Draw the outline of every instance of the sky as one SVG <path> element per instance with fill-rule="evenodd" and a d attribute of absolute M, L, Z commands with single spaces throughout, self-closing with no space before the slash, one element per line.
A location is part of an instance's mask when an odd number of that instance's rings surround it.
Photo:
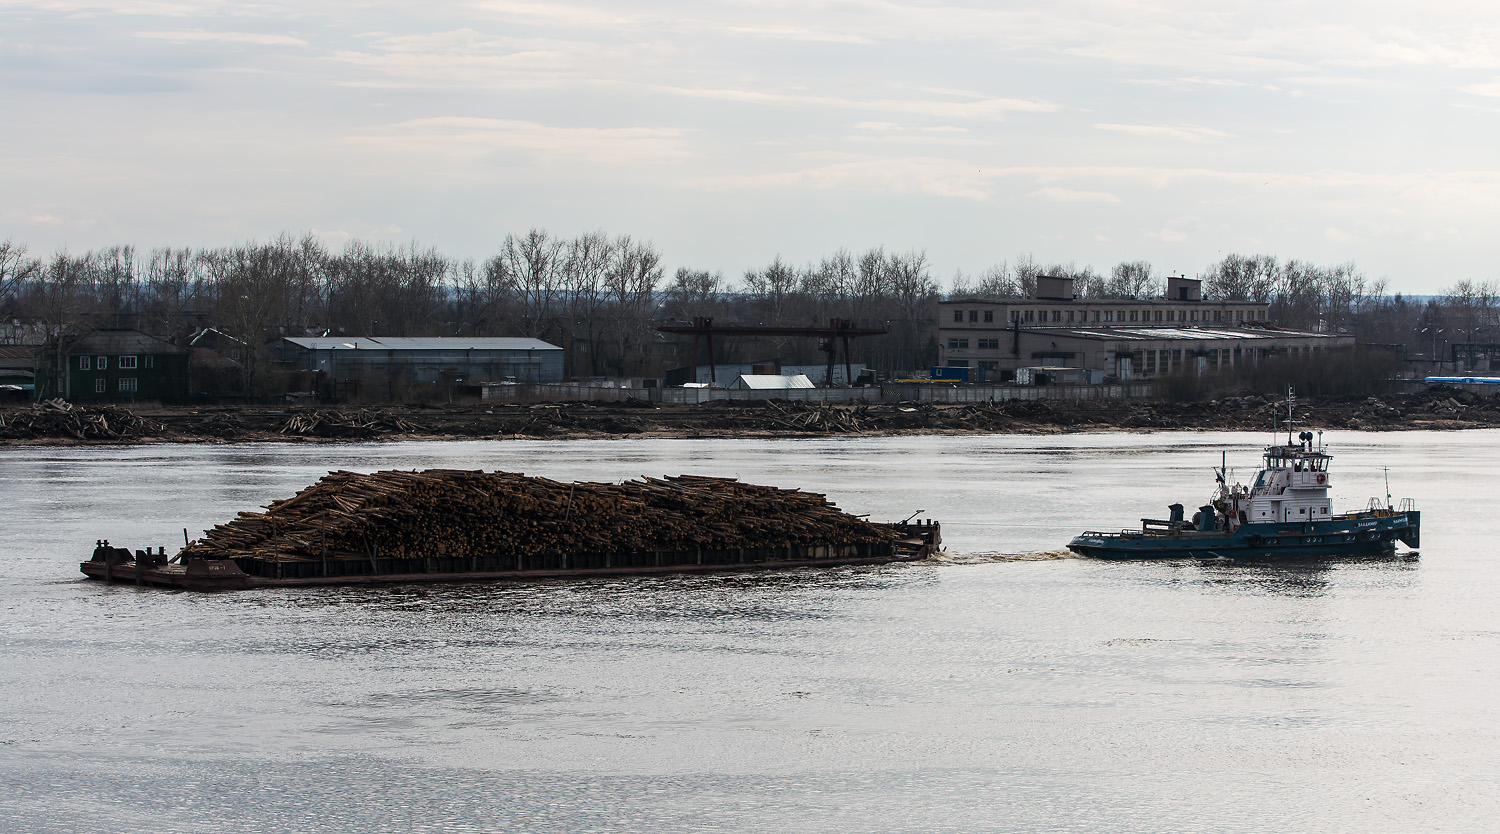
<path fill-rule="evenodd" d="M 210 247 L 312 231 L 335 250 L 351 239 L 430 245 L 453 257 L 487 258 L 507 234 L 540 228 L 565 237 L 596 230 L 654 242 L 668 266 L 722 271 L 731 280 L 776 258 L 803 265 L 841 248 L 925 252 L 940 283 L 1024 256 L 1104 270 L 1121 261 L 1149 260 L 1161 274 L 1198 274 L 1228 253 L 1267 254 L 1328 265 L 1349 262 L 1404 293 L 1436 292 L 1460 279 L 1494 280 L 1500 194 L 1500 13 L 1480 2 L 1257 2 L 781 2 L 577 1 L 374 2 L 218 0 L 0 0 L 0 238 L 26 243 L 34 254 L 114 245 Z"/>

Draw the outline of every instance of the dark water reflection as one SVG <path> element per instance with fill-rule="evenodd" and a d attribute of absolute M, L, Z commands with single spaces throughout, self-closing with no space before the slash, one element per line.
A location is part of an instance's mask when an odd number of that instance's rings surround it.
<path fill-rule="evenodd" d="M 1483 831 L 1496 819 L 1500 613 L 1491 531 L 1475 518 L 1473 489 L 1500 463 L 1500 432 L 1346 437 L 1334 483 L 1337 506 L 1363 506 L 1389 464 L 1396 493 L 1419 498 L 1426 528 L 1421 558 L 1252 564 L 1217 560 L 1118 564 L 1063 558 L 1060 545 L 1081 529 L 1127 526 L 1173 501 L 1201 498 L 1222 445 L 1247 465 L 1262 437 L 1251 435 L 1135 435 L 708 443 L 681 441 L 6 450 L 0 461 L 4 584 L 0 597 L 0 831 L 1210 831 Z M 897 519 L 920 507 L 943 520 L 951 553 L 932 563 L 823 571 L 387 588 L 328 588 L 197 596 L 75 580 L 76 560 L 102 535 L 132 546 L 162 544 L 294 491 L 329 470 L 436 467 L 520 470 L 567 480 L 699 472 L 826 492 L 848 510 Z"/>

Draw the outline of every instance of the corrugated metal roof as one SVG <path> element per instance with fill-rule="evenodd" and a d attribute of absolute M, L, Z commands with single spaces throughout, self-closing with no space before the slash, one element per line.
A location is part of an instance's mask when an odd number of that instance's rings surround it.
<path fill-rule="evenodd" d="M 769 375 L 743 374 L 730 386 L 761 390 L 790 389 L 811 389 L 815 387 L 806 375 Z"/>
<path fill-rule="evenodd" d="M 510 337 L 286 337 L 286 341 L 308 350 L 546 350 L 562 350 L 557 346 L 535 338 Z"/>
<path fill-rule="evenodd" d="M 1135 327 L 1091 327 L 1087 328 L 1032 328 L 1020 331 L 1024 334 L 1044 333 L 1070 337 L 1116 341 L 1214 341 L 1264 341 L 1290 338 L 1307 339 L 1329 339 L 1340 338 L 1339 334 L 1314 333 L 1284 330 L 1264 330 L 1252 328 Z"/>

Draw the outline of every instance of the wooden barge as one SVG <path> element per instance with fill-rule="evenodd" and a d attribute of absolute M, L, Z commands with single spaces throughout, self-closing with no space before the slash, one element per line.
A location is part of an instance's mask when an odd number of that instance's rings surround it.
<path fill-rule="evenodd" d="M 925 559 L 941 547 L 941 527 L 934 521 L 876 524 L 843 512 L 817 494 L 741 483 L 732 479 L 685 476 L 611 484 L 563 483 L 511 474 L 436 470 L 426 472 L 334 473 L 290 499 L 271 503 L 265 513 L 240 513 L 236 520 L 217 526 L 170 558 L 164 549 L 130 551 L 101 541 L 80 568 L 87 578 L 189 590 L 233 590 L 268 587 L 554 578 L 875 564 Z"/>

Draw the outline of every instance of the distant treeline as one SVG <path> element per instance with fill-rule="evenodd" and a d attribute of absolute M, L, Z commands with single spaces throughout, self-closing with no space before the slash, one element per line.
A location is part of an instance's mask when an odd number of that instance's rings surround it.
<path fill-rule="evenodd" d="M 651 242 L 596 232 L 570 238 L 535 229 L 503 238 L 495 254 L 481 261 L 448 257 L 429 247 L 350 242 L 334 252 L 312 234 L 218 248 L 193 249 L 113 247 L 76 254 L 64 251 L 34 256 L 20 243 L 0 242 L 0 312 L 5 321 L 36 322 L 48 334 L 105 326 L 128 327 L 175 339 L 207 326 L 218 329 L 248 345 L 247 383 L 270 354 L 263 348 L 284 335 L 455 336 L 532 336 L 564 346 L 571 376 L 657 374 L 686 362 L 655 330 L 657 324 L 708 315 L 721 322 L 775 325 L 825 323 L 832 317 L 891 330 L 886 337 L 860 340 L 855 359 L 885 370 L 916 370 L 936 360 L 935 302 L 946 297 L 1014 297 L 1030 295 L 1041 275 L 1070 276 L 1082 298 L 1145 298 L 1161 296 L 1164 279 L 1147 261 L 1122 261 L 1106 273 L 1024 256 L 973 275 L 955 274 L 946 293 L 933 276 L 925 253 L 839 250 L 801 267 L 779 258 L 732 281 L 717 271 L 683 267 L 668 275 L 662 254 Z M 1424 303 L 1408 302 L 1382 279 L 1370 280 L 1351 263 L 1327 266 L 1263 255 L 1231 254 L 1202 271 L 1204 298 L 1266 302 L 1273 322 L 1294 329 L 1351 333 L 1364 343 L 1403 345 L 1412 353 L 1447 355 L 1448 344 L 1494 341 L 1500 283 L 1460 280 Z M 723 361 L 771 359 L 805 364 L 821 358 L 814 341 L 758 338 L 715 345 Z M 0 341 L 17 339 L 0 326 Z"/>

